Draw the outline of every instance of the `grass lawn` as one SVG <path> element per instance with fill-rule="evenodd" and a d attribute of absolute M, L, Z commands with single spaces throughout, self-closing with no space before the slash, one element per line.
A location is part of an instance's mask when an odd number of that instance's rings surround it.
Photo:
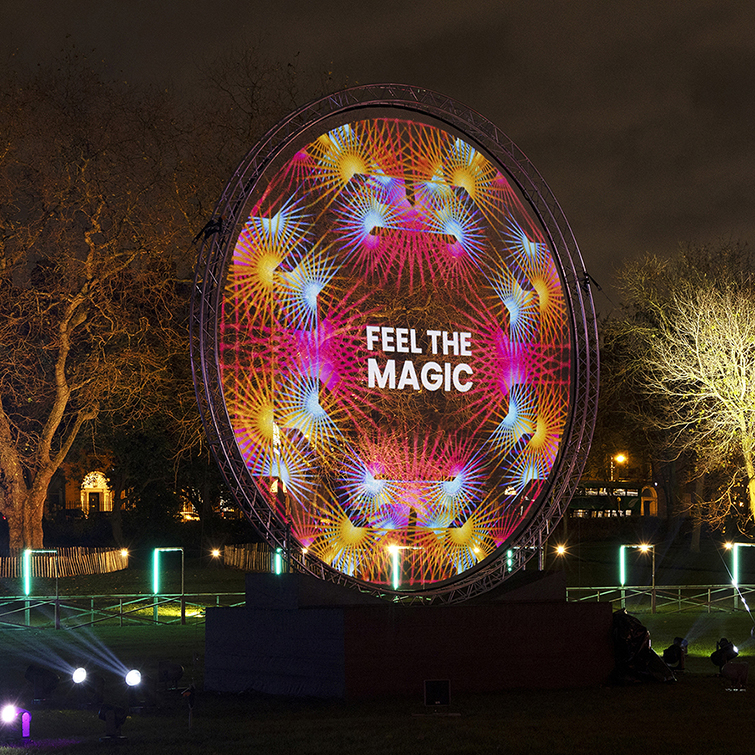
<path fill-rule="evenodd" d="M 708 657 L 722 634 L 739 644 L 743 659 L 754 653 L 749 615 L 742 613 L 641 615 L 659 653 L 678 634 L 691 638 L 687 669 L 675 683 L 554 691 L 526 690 L 452 697 L 449 717 L 424 710 L 421 689 L 416 696 L 342 701 L 283 699 L 260 695 L 219 695 L 202 691 L 204 638 L 203 626 L 109 627 L 73 630 L 0 630 L 0 695 L 4 701 L 21 695 L 20 702 L 28 704 L 31 688 L 23 676 L 28 663 L 49 661 L 61 670 L 93 657 L 107 681 L 106 701 L 124 705 L 127 699 L 120 674 L 131 665 L 154 677 L 160 659 L 181 663 L 186 672 L 178 687 L 194 682 L 198 688 L 191 729 L 188 705 L 177 690 L 159 693 L 155 712 L 133 713 L 123 726 L 127 752 L 172 755 L 199 753 L 365 753 L 617 753 L 750 753 L 755 743 L 755 723 L 751 714 L 753 692 L 728 692 Z M 98 742 L 105 730 L 95 711 L 77 708 L 76 689 L 64 678 L 47 706 L 32 710 L 32 741 L 23 752 L 110 753 L 113 744 Z M 19 747 L 0 747 L 0 755 L 19 752 Z"/>
<path fill-rule="evenodd" d="M 63 671 L 89 659 L 106 681 L 105 701 L 121 706 L 128 702 L 121 675 L 132 665 L 154 679 L 160 659 L 182 664 L 185 670 L 179 688 L 194 683 L 198 690 L 190 728 L 188 704 L 178 691 L 160 691 L 151 710 L 132 714 L 123 726 L 126 752 L 170 755 L 257 753 L 285 754 L 461 753 L 601 753 L 643 755 L 650 753 L 750 753 L 755 747 L 752 691 L 730 692 L 708 657 L 722 635 L 737 643 L 743 660 L 755 654 L 751 615 L 743 612 L 636 614 L 651 631 L 653 646 L 659 653 L 677 636 L 687 637 L 691 645 L 686 668 L 675 683 L 567 690 L 517 690 L 485 695 L 454 695 L 452 681 L 450 715 L 432 714 L 422 705 L 422 689 L 410 697 L 331 701 L 275 698 L 257 694 L 219 695 L 203 691 L 204 624 L 80 628 L 76 629 L 0 629 L 0 703 L 10 699 L 29 705 L 32 687 L 23 677 L 29 663 L 56 666 L 62 680 L 48 704 L 32 711 L 32 743 L 3 746 L 0 727 L 0 755 L 22 752 L 67 753 L 111 753 L 113 743 L 99 743 L 105 729 L 95 710 L 87 709 Z M 149 568 L 134 568 L 116 574 L 61 580 L 61 594 L 149 593 Z M 243 591 L 243 573 L 187 559 L 186 592 Z M 175 565 L 166 571 L 167 586 L 181 581 Z M 474 627 L 470 627 L 470 641 L 474 641 Z"/>

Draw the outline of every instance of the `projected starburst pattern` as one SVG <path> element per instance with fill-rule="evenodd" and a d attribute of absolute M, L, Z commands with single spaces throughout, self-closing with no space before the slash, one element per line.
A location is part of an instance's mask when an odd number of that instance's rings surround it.
<path fill-rule="evenodd" d="M 259 182 L 247 201 L 244 227 L 237 236 L 227 270 L 220 323 L 220 365 L 224 395 L 234 433 L 248 471 L 271 510 L 286 522 L 299 545 L 332 567 L 359 580 L 411 590 L 452 579 L 500 552 L 538 511 L 564 437 L 570 394 L 570 339 L 565 298 L 553 254 L 541 225 L 502 171 L 471 144 L 437 126 L 403 119 L 366 117 L 307 140 Z"/>

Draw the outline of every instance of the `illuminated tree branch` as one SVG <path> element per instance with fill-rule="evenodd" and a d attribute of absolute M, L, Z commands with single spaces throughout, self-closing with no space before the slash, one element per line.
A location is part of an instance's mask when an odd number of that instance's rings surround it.
<path fill-rule="evenodd" d="M 621 343 L 625 359 L 618 383 L 637 390 L 644 398 L 637 415 L 647 429 L 664 435 L 666 448 L 677 456 L 684 455 L 695 460 L 697 474 L 727 474 L 718 495 L 709 496 L 706 518 L 720 525 L 735 500 L 739 482 L 744 474 L 750 518 L 755 520 L 755 288 L 749 274 L 749 256 L 739 247 L 716 250 L 687 250 L 674 260 L 648 259 L 627 269 L 623 277 L 625 297 L 631 313 L 607 326 L 607 338 L 612 344 Z"/>

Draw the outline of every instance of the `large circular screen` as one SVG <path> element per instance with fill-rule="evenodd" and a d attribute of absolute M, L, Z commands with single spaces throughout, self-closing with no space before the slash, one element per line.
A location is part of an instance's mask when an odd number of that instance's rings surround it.
<path fill-rule="evenodd" d="M 422 591 L 448 584 L 511 551 L 543 506 L 560 465 L 572 418 L 575 375 L 571 302 L 554 238 L 522 186 L 489 144 L 483 144 L 436 110 L 361 102 L 358 106 L 334 106 L 291 127 L 248 162 L 233 204 L 226 203 L 225 236 L 214 240 L 222 260 L 216 296 L 216 366 L 225 410 L 219 422 L 243 468 L 234 472 L 242 488 L 249 483 L 257 527 L 267 518 L 304 563 L 316 563 L 357 582 L 395 591 Z"/>

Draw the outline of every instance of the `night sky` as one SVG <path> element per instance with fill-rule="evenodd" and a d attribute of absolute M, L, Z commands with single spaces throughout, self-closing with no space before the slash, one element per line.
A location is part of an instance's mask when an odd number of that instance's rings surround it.
<path fill-rule="evenodd" d="M 682 242 L 712 243 L 729 238 L 755 243 L 755 4 L 750 0 L 687 0 L 683 2 L 648 0 L 414 0 L 410 2 L 341 0 L 0 0 L 0 61 L 14 57 L 32 65 L 71 44 L 104 61 L 113 73 L 128 80 L 153 82 L 179 89 L 193 85 L 199 65 L 221 53 L 251 44 L 272 59 L 295 62 L 300 70 L 354 84 L 402 82 L 448 94 L 489 118 L 523 150 L 553 190 L 573 228 L 586 265 L 614 302 L 613 271 L 625 261 L 643 252 L 670 253 Z M 609 299 L 595 291 L 596 303 L 603 313 L 611 310 Z"/>

